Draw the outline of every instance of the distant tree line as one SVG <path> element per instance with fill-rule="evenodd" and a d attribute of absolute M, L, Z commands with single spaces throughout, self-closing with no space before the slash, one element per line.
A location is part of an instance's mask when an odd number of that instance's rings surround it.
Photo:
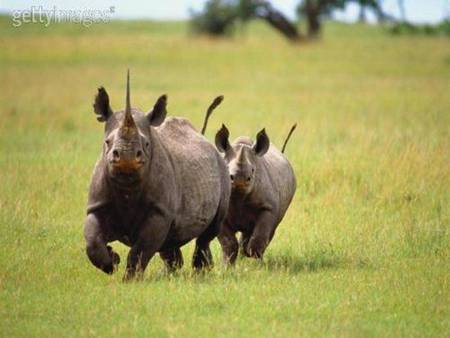
<path fill-rule="evenodd" d="M 352 3 L 358 4 L 360 8 L 359 21 L 365 22 L 368 11 L 372 12 L 380 23 L 388 22 L 392 23 L 391 33 L 403 33 L 408 27 L 411 31 L 415 26 L 406 21 L 403 0 L 398 0 L 402 20 L 398 21 L 392 16 L 384 12 L 381 5 L 382 0 L 300 0 L 297 7 L 297 14 L 300 21 L 306 22 L 306 32 L 302 32 L 296 22 L 290 20 L 267 0 L 208 0 L 203 10 L 199 12 L 191 12 L 193 31 L 215 35 L 231 35 L 238 24 L 242 25 L 253 19 L 259 19 L 263 20 L 288 39 L 292 41 L 298 41 L 320 37 L 323 19 L 331 17 L 334 10 L 344 9 L 347 4 Z M 432 27 L 428 25 L 425 29 L 430 33 Z M 448 20 L 444 28 L 448 27 Z M 420 28 L 415 32 L 421 32 Z"/>
<path fill-rule="evenodd" d="M 404 4 L 404 0 L 397 0 L 398 4 L 400 13 L 401 20 L 394 22 L 389 31 L 393 34 L 397 35 L 400 34 L 406 34 L 413 35 L 411 34 L 434 35 L 443 35 L 450 36 L 450 17 L 448 17 L 441 22 L 435 25 L 427 24 L 414 24 L 408 21 L 406 17 L 406 12 Z"/>
<path fill-rule="evenodd" d="M 404 34 L 411 35 L 440 35 L 450 37 L 450 20 L 447 19 L 435 25 L 429 24 L 413 24 L 407 21 L 396 22 L 389 28 L 389 32 L 395 35 L 400 35 Z"/>

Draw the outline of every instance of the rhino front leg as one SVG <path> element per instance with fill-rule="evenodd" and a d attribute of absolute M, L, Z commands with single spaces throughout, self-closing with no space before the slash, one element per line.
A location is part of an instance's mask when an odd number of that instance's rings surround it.
<path fill-rule="evenodd" d="M 129 280 L 134 278 L 138 274 L 141 278 L 150 260 L 163 244 L 167 236 L 169 228 L 169 223 L 161 216 L 153 216 L 148 219 L 141 227 L 136 241 L 131 248 L 128 255 L 127 264 L 124 280 Z"/>
<path fill-rule="evenodd" d="M 218 236 L 218 239 L 221 245 L 223 253 L 223 260 L 225 264 L 234 264 L 238 255 L 239 245 L 235 235 L 235 231 L 230 228 L 228 224 L 225 223 L 222 228 Z"/>
<path fill-rule="evenodd" d="M 262 259 L 264 253 L 273 236 L 276 226 L 276 220 L 273 214 L 268 211 L 263 211 L 259 216 L 256 223 L 252 234 L 248 243 L 246 253 L 251 257 Z"/>
<path fill-rule="evenodd" d="M 84 230 L 84 235 L 86 242 L 86 252 L 92 264 L 106 273 L 112 274 L 114 270 L 114 266 L 120 262 L 120 258 L 118 254 L 113 251 L 111 247 L 106 245 L 105 235 L 101 229 L 100 220 L 100 216 L 93 213 L 91 213 L 86 218 Z"/>

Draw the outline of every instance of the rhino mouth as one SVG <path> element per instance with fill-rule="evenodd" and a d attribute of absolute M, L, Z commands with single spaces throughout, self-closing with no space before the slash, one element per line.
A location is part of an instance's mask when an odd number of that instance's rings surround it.
<path fill-rule="evenodd" d="M 246 192 L 248 190 L 249 184 L 246 183 L 248 182 L 233 182 L 232 185 L 233 190 L 240 192 Z"/>
<path fill-rule="evenodd" d="M 117 174 L 134 174 L 138 172 L 142 167 L 144 163 L 145 162 L 139 161 L 121 161 L 119 162 L 113 162 L 112 165 L 113 172 Z"/>
<path fill-rule="evenodd" d="M 141 176 L 139 172 L 138 171 L 130 172 L 116 171 L 112 173 L 111 178 L 112 182 L 121 186 L 132 187 L 137 185 L 140 184 L 141 180 Z"/>

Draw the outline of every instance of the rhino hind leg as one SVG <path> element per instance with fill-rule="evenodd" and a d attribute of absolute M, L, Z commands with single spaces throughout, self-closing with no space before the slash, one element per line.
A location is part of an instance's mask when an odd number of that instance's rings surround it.
<path fill-rule="evenodd" d="M 203 233 L 197 238 L 193 256 L 192 263 L 193 268 L 197 270 L 209 267 L 213 265 L 213 260 L 209 245 L 212 240 L 216 237 L 219 231 L 220 224 L 213 221 Z"/>
<path fill-rule="evenodd" d="M 197 239 L 192 261 L 193 268 L 197 270 L 210 267 L 213 265 L 213 259 L 209 245 L 212 240 L 219 234 L 221 226 L 228 210 L 228 198 L 223 198 L 219 205 L 215 216 L 212 221 L 206 229 Z"/>
<path fill-rule="evenodd" d="M 180 248 L 175 248 L 171 249 L 168 249 L 160 252 L 160 256 L 164 262 L 166 267 L 169 272 L 173 272 L 178 269 L 179 269 L 183 266 L 184 262 L 182 254 Z"/>
<path fill-rule="evenodd" d="M 251 233 L 247 232 L 242 232 L 241 235 L 239 242 L 239 250 L 241 255 L 243 256 L 250 257 L 250 255 L 247 250 L 248 243 L 250 239 L 251 235 Z"/>

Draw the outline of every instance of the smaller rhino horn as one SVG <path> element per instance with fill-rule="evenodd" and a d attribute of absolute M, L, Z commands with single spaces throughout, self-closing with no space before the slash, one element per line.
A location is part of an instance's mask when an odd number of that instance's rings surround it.
<path fill-rule="evenodd" d="M 246 159 L 246 154 L 243 148 L 241 148 L 238 154 L 237 162 L 241 164 L 242 164 L 246 161 L 247 157 Z"/>

